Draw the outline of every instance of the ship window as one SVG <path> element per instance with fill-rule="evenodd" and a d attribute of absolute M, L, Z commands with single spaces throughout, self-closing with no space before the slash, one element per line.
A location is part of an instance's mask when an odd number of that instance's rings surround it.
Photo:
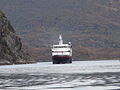
<path fill-rule="evenodd" d="M 69 48 L 69 46 L 55 46 L 52 48 Z"/>
<path fill-rule="evenodd" d="M 54 51 L 52 52 L 59 53 L 69 52 L 71 51 Z"/>

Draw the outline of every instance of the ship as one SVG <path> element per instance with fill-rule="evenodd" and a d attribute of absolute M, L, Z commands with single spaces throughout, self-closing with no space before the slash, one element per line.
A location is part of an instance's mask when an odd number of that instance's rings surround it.
<path fill-rule="evenodd" d="M 59 40 L 58 44 L 52 45 L 51 50 L 52 48 L 52 60 L 53 64 L 59 64 L 72 63 L 72 45 L 70 41 L 68 44 L 64 44 L 63 42 L 62 35 L 59 35 Z"/>

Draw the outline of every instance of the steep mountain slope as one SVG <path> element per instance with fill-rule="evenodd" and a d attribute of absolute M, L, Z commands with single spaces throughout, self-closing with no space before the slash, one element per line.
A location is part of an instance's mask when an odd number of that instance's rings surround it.
<path fill-rule="evenodd" d="M 92 57 L 96 58 L 100 58 L 99 55 L 102 57 L 107 58 L 119 58 L 120 40 L 120 20 L 119 22 L 120 16 L 120 1 L 118 0 L 18 0 L 20 1 L 12 0 L 1 0 L 0 3 L 0 8 L 5 12 L 12 22 L 12 23 L 16 29 L 18 34 L 23 38 L 23 42 L 27 44 L 33 52 L 32 52 L 35 57 L 39 57 L 41 59 L 50 59 L 50 48 L 49 46 L 57 42 L 58 38 L 57 40 L 59 34 L 63 34 L 63 39 L 64 37 L 66 42 L 71 41 L 73 45 L 74 51 L 74 57 L 75 59 L 79 59 L 81 57 L 89 59 Z M 44 54 L 44 57 L 39 55 Z M 108 52 L 111 51 L 110 53 Z"/>
<path fill-rule="evenodd" d="M 0 65 L 7 64 L 19 64 L 26 63 L 30 63 L 34 62 L 31 58 L 30 56 L 23 52 L 22 47 L 21 39 L 17 36 L 16 35 L 15 31 L 11 25 L 10 24 L 10 23 L 2 12 L 0 10 Z"/>

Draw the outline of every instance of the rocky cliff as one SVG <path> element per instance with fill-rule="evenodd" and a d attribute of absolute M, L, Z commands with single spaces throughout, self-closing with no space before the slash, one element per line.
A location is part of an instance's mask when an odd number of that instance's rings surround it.
<path fill-rule="evenodd" d="M 0 11 L 0 65 L 11 64 L 19 64 L 28 63 L 32 63 L 34 62 L 29 55 L 25 53 L 22 49 L 22 45 L 21 40 L 16 34 L 14 28 L 13 28 L 8 20 L 2 11 Z"/>

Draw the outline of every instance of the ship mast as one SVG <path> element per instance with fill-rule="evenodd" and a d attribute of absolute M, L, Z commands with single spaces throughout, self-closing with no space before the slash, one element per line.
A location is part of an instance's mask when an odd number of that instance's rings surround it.
<path fill-rule="evenodd" d="M 59 35 L 59 45 L 62 45 L 63 44 L 62 35 Z"/>

